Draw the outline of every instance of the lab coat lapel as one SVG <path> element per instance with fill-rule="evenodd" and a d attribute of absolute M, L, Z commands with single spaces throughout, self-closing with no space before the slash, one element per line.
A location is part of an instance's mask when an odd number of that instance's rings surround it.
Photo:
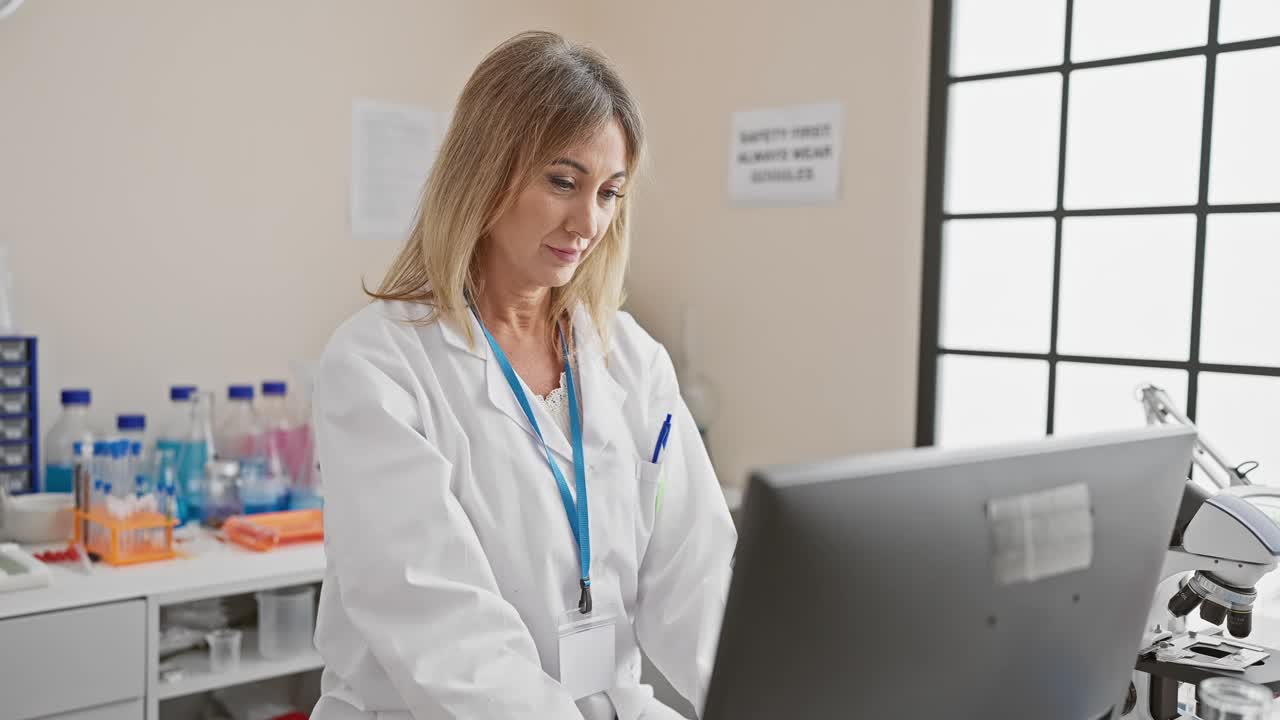
<path fill-rule="evenodd" d="M 573 311 L 577 356 L 575 379 L 583 414 L 584 455 L 588 465 L 598 463 L 611 444 L 616 433 L 627 431 L 620 411 L 628 393 L 608 372 L 602 343 L 585 308 L 580 304 Z M 446 322 L 441 322 L 441 330 L 447 342 L 458 349 L 485 360 L 485 394 L 491 405 L 500 411 L 525 432 L 541 451 L 537 436 L 519 404 L 485 338 L 483 329 L 473 315 L 467 313 L 477 345 L 473 348 L 468 346 L 464 336 Z M 522 379 L 522 385 L 549 449 L 556 454 L 567 477 L 572 473 L 572 450 L 569 440 Z"/>
<path fill-rule="evenodd" d="M 467 317 L 476 341 L 474 348 L 469 347 L 463 334 L 445 322 L 441 321 L 441 331 L 446 341 L 457 349 L 483 359 L 485 363 L 484 377 L 485 395 L 492 406 L 500 411 L 525 432 L 542 455 L 538 437 L 520 405 L 487 341 L 482 327 L 469 311 Z M 572 468 L 572 453 L 568 440 L 521 378 L 520 382 L 548 447 L 561 458 L 562 472 L 565 466 Z"/>
<path fill-rule="evenodd" d="M 588 466 L 599 462 L 617 434 L 626 432 L 626 426 L 621 413 L 627 392 L 612 376 L 608 371 L 604 349 L 593 322 L 583 306 L 579 305 L 574 310 L 574 324 L 577 342 L 579 378 L 583 415 L 584 450 Z"/>
<path fill-rule="evenodd" d="M 490 350 L 486 363 L 486 378 L 487 392 L 490 402 L 524 430 L 538 447 L 540 455 L 542 446 L 538 442 L 538 437 L 520 405 L 501 368 L 499 363 L 486 342 L 485 349 Z M 569 443 L 564 434 L 527 385 L 520 379 L 521 386 L 525 393 L 547 446 L 560 457 L 562 473 L 566 466 L 572 468 L 572 453 Z M 566 474 L 567 478 L 572 472 Z"/>
<path fill-rule="evenodd" d="M 484 360 L 488 355 L 488 349 L 483 334 L 479 325 L 468 310 L 466 317 L 471 326 L 476 342 L 475 346 L 469 345 L 462 332 L 442 316 L 437 316 L 435 324 L 439 327 L 441 335 L 447 344 L 464 353 Z"/>

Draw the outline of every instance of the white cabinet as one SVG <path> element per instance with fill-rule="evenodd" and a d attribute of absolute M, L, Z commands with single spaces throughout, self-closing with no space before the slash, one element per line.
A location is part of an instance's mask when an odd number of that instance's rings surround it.
<path fill-rule="evenodd" d="M 137 720 L 143 717 L 143 702 L 141 698 L 133 700 L 90 708 L 47 717 L 39 720 Z"/>
<path fill-rule="evenodd" d="M 203 648 L 166 660 L 187 670 L 184 679 L 171 683 L 159 682 L 160 608 L 195 600 L 251 594 L 255 591 L 321 582 L 326 564 L 320 542 L 285 547 L 266 553 L 251 552 L 219 541 L 210 533 L 198 529 L 184 543 L 184 558 L 120 569 L 99 563 L 88 573 L 58 564 L 50 567 L 53 582 L 47 587 L 0 594 L 0 720 L 161 720 L 161 701 L 168 705 L 171 717 L 187 718 L 199 715 L 178 710 L 202 705 L 197 701 L 207 692 L 232 685 L 251 684 L 284 676 L 296 676 L 307 691 L 293 700 L 300 708 L 315 702 L 309 686 L 322 662 L 315 651 L 271 662 L 259 656 L 251 631 L 247 632 L 240 667 L 234 672 L 209 674 Z"/>
<path fill-rule="evenodd" d="M 102 714 L 72 715 L 67 717 L 100 719 L 123 717 L 124 710 L 110 704 L 142 699 L 145 691 L 146 639 L 146 609 L 144 600 L 134 600 L 7 619 L 0 622 L 0 677 L 5 688 L 4 713 L 6 719 L 24 720 L 110 705 L 113 709 L 102 708 Z M 125 708 L 142 706 L 125 704 Z"/>

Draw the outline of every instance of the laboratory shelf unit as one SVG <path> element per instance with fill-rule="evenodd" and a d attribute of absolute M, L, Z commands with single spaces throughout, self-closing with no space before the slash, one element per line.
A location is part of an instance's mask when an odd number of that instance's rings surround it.
<path fill-rule="evenodd" d="M 202 649 L 189 651 L 165 661 L 166 666 L 175 665 L 182 668 L 184 677 L 171 683 L 158 682 L 155 694 L 159 701 L 226 687 L 238 685 L 319 669 L 323 666 L 323 662 L 316 650 L 309 650 L 298 655 L 276 660 L 267 659 L 259 655 L 257 630 L 245 629 L 242 639 L 240 661 L 237 669 L 213 674 L 209 670 L 207 650 Z"/>
<path fill-rule="evenodd" d="M 166 607 L 209 599 L 251 595 L 259 591 L 321 583 L 326 568 L 322 543 L 316 542 L 260 553 L 219 541 L 210 530 L 184 531 L 178 559 L 121 567 L 97 564 L 89 572 L 61 563 L 50 566 L 51 582 L 47 587 L 0 594 L 0 648 L 25 647 L 30 651 L 22 656 L 0 652 L 0 719 L 6 720 L 80 720 L 91 717 L 162 720 L 161 702 L 168 706 L 168 717 L 197 717 L 185 709 L 199 707 L 200 696 L 218 689 L 272 682 L 277 678 L 297 678 L 297 687 L 310 690 L 323 663 L 314 648 L 287 658 L 271 661 L 259 655 L 256 627 L 243 627 L 240 663 L 234 671 L 214 673 L 208 671 L 207 649 L 202 648 L 166 658 L 163 664 L 182 667 L 182 676 L 171 683 L 160 681 L 160 612 Z M 92 658 L 112 658 L 107 666 L 92 662 Z M 23 693 L 20 707 L 6 700 Z"/>

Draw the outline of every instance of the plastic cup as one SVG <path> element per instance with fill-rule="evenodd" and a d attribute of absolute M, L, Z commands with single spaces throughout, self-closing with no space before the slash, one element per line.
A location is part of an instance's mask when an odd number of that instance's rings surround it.
<path fill-rule="evenodd" d="M 315 590 L 311 585 L 257 592 L 259 627 L 258 641 L 260 654 L 266 659 L 281 659 L 296 655 L 313 648 L 315 609 Z"/>
<path fill-rule="evenodd" d="M 241 655 L 241 648 L 242 634 L 240 630 L 224 628 L 207 633 L 205 637 L 209 647 L 209 665 L 211 673 L 220 673 L 233 671 L 238 667 Z"/>

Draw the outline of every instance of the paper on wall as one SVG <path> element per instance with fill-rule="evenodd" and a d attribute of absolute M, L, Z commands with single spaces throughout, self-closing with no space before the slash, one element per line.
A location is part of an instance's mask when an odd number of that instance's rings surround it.
<path fill-rule="evenodd" d="M 352 101 L 352 134 L 349 212 L 351 236 L 356 239 L 378 239 L 403 240 L 409 232 L 420 200 L 423 187 L 448 126 L 450 114 L 418 107 L 357 98 Z"/>
<path fill-rule="evenodd" d="M 830 203 L 837 200 L 840 170 L 840 153 L 843 130 L 843 106 L 837 102 L 733 113 L 728 168 L 729 195 L 733 203 L 756 206 Z"/>

